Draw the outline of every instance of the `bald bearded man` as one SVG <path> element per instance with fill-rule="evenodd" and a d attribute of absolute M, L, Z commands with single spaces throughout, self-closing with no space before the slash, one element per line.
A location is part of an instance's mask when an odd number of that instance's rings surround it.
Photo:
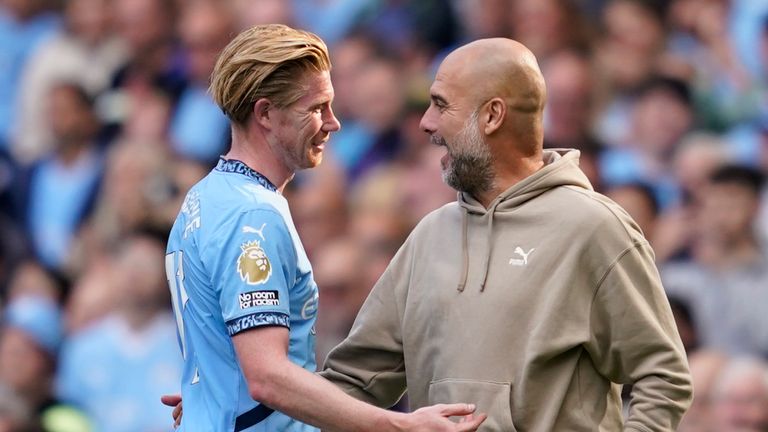
<path fill-rule="evenodd" d="M 365 302 L 347 339 L 330 353 L 322 375 L 353 396 L 382 407 L 392 406 L 407 389 L 412 409 L 438 403 L 470 401 L 489 416 L 480 431 L 673 431 L 692 400 L 692 386 L 684 351 L 654 263 L 653 251 L 633 220 L 620 207 L 594 190 L 578 167 L 578 151 L 543 151 L 543 111 L 546 89 L 534 55 L 522 45 L 509 39 L 478 40 L 455 50 L 442 62 L 431 89 L 431 103 L 420 125 L 447 154 L 441 159 L 444 181 L 459 191 L 458 199 L 425 217 L 401 248 Z M 627 418 L 622 417 L 621 384 L 633 386 Z"/>

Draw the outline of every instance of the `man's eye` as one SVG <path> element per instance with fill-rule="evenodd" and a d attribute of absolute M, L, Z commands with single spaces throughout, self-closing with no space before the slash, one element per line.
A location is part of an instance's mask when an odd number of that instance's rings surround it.
<path fill-rule="evenodd" d="M 432 99 L 431 104 L 437 109 L 441 112 L 445 110 L 447 108 L 447 104 L 442 100 L 438 99 Z"/>

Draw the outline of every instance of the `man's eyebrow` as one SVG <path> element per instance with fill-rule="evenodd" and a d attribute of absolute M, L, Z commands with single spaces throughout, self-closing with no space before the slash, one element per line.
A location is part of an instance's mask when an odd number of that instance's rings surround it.
<path fill-rule="evenodd" d="M 430 94 L 430 99 L 437 104 L 446 105 L 447 105 L 447 101 L 441 96 L 433 93 L 434 94 Z"/>

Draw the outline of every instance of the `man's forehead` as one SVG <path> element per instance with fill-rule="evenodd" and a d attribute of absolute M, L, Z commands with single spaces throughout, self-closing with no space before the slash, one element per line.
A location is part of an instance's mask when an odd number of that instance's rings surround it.
<path fill-rule="evenodd" d="M 438 95 L 444 98 L 454 97 L 462 93 L 463 85 L 462 81 L 459 76 L 458 71 L 448 65 L 450 67 L 445 67 L 445 62 L 439 69 L 433 82 L 430 88 L 430 92 L 432 96 Z"/>
<path fill-rule="evenodd" d="M 325 71 L 318 72 L 312 71 L 304 74 L 299 82 L 305 89 L 305 93 L 300 99 L 301 101 L 318 99 L 319 98 L 333 98 L 334 92 L 329 72 Z"/>
<path fill-rule="evenodd" d="M 307 71 L 302 75 L 300 80 L 303 84 L 312 86 L 317 89 L 323 89 L 328 88 L 332 89 L 330 74 L 328 71 Z"/>

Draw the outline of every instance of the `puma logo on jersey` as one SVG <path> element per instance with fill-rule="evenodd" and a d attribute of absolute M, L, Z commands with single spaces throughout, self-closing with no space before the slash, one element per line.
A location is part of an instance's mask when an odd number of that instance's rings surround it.
<path fill-rule="evenodd" d="M 253 226 L 246 225 L 242 227 L 242 232 L 245 233 L 253 233 L 257 234 L 262 238 L 260 239 L 265 240 L 265 238 L 263 234 L 263 231 L 267 223 L 263 223 L 261 227 L 258 229 L 251 227 Z"/>
<path fill-rule="evenodd" d="M 521 258 L 514 258 L 514 257 L 509 260 L 509 264 L 516 266 L 526 266 L 528 263 L 528 259 L 531 253 L 535 252 L 535 248 L 532 248 L 527 252 L 519 246 L 515 248 L 513 253 L 519 256 Z"/>

